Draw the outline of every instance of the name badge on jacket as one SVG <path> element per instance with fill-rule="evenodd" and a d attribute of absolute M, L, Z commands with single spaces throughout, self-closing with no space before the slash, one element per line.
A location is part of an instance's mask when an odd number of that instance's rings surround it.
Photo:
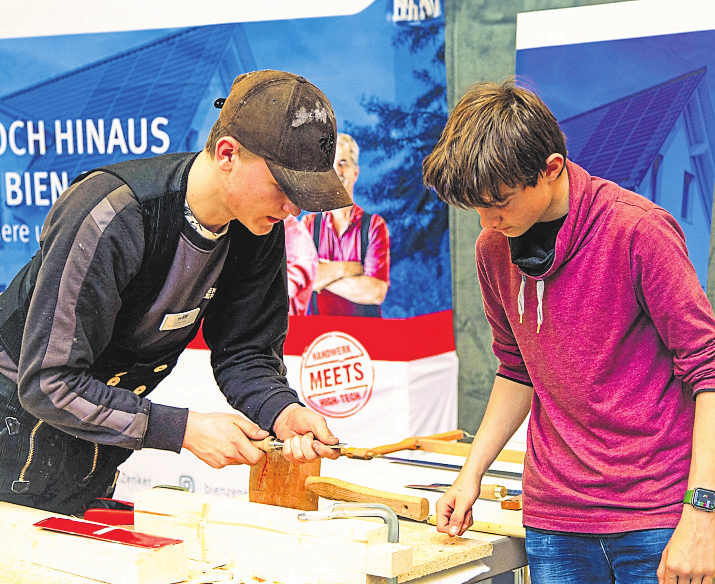
<path fill-rule="evenodd" d="M 166 314 L 160 327 L 160 331 L 167 331 L 180 329 L 193 324 L 196 320 L 200 312 L 200 308 L 192 309 L 194 310 L 176 314 Z"/>

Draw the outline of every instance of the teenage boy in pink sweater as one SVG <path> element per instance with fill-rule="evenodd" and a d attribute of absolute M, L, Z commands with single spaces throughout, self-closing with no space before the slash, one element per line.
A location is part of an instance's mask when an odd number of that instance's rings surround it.
<path fill-rule="evenodd" d="M 593 176 L 567 159 L 566 141 L 553 115 L 537 95 L 508 81 L 502 84 L 482 83 L 470 89 L 455 108 L 435 149 L 423 162 L 425 181 L 451 206 L 478 211 L 483 230 L 476 243 L 476 262 L 486 315 L 493 332 L 493 349 L 500 362 L 486 412 L 461 473 L 437 504 L 438 531 L 461 535 L 472 523 L 472 510 L 483 474 L 530 412 L 524 476 L 524 522 L 532 583 L 711 583 L 715 567 L 715 467 L 715 318 L 687 254 L 683 232 L 670 214 L 648 200 L 613 183 Z"/>

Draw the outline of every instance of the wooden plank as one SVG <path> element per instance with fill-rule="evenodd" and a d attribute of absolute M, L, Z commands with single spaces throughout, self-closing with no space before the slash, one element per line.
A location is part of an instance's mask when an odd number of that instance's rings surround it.
<path fill-rule="evenodd" d="M 151 489 L 135 493 L 135 528 L 137 520 L 142 521 L 150 514 L 178 517 L 193 525 L 200 521 L 254 527 L 259 526 L 265 529 L 299 535 L 357 541 L 369 544 L 387 542 L 387 526 L 363 521 L 358 519 L 343 519 L 339 521 L 306 521 L 298 520 L 299 511 L 282 507 L 253 503 L 239 499 L 190 493 L 168 489 Z"/>
<path fill-rule="evenodd" d="M 417 523 L 406 521 L 400 521 L 400 542 L 411 547 L 413 551 L 413 566 L 411 570 L 398 576 L 398 582 L 404 582 L 432 574 L 490 556 L 492 552 L 492 544 L 472 537 L 450 537 L 445 534 L 438 533 L 433 526 L 426 523 Z"/>
<path fill-rule="evenodd" d="M 386 525 L 378 518 L 345 519 L 311 522 L 297 521 L 298 511 L 232 499 L 153 489 L 135 495 L 135 524 L 144 531 L 161 535 L 179 537 L 185 540 L 190 557 L 198 557 L 206 561 L 231 558 L 234 569 L 248 570 L 256 576 L 267 580 L 292 581 L 297 574 L 306 579 L 313 578 L 316 584 L 380 584 L 386 582 L 385 578 L 398 576 L 400 583 L 490 556 L 492 544 L 471 537 L 451 538 L 438 532 L 430 524 L 400 521 L 400 545 L 391 550 L 386 544 Z M 406 548 L 412 549 L 413 565 L 408 570 L 405 559 Z M 276 562 L 276 550 L 280 550 L 280 562 Z"/>
<path fill-rule="evenodd" d="M 185 580 L 188 573 L 187 560 L 182 543 L 155 549 L 143 548 L 45 530 L 34 526 L 35 522 L 54 516 L 62 516 L 45 511 L 0 502 L 0 555 L 111 584 L 169 584 Z"/>
<path fill-rule="evenodd" d="M 380 548 L 382 555 L 395 555 L 388 563 L 386 557 L 379 561 L 369 553 L 371 546 L 387 544 L 387 526 L 362 519 L 345 519 L 321 521 L 300 521 L 296 510 L 233 499 L 158 489 L 153 489 L 135 495 L 135 527 L 143 531 L 166 536 L 181 537 L 186 543 L 188 557 L 192 559 L 206 561 L 230 560 L 234 568 L 249 572 L 263 580 L 292 581 L 297 574 L 316 583 L 364 584 L 381 581 L 374 576 L 392 577 L 395 567 L 405 568 L 405 546 L 393 546 L 392 551 Z M 368 567 L 380 570 L 379 574 L 367 574 Z"/>
<path fill-rule="evenodd" d="M 0 583 L 5 584 L 97 584 L 97 580 L 63 572 L 54 569 L 7 557 L 0 555 Z M 225 582 L 232 584 L 240 584 L 244 582 L 252 584 L 258 584 L 256 580 L 251 580 L 251 574 L 245 576 L 239 571 L 233 571 L 224 566 L 218 567 L 208 563 L 189 560 L 188 576 L 186 580 L 182 580 L 180 584 L 201 584 Z"/>

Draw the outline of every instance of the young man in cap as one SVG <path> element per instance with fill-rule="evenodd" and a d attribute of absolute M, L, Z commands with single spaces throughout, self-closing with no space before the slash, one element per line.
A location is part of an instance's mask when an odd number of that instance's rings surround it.
<path fill-rule="evenodd" d="M 93 498 L 112 495 L 118 466 L 136 449 L 189 450 L 212 467 L 257 462 L 262 454 L 251 441 L 273 434 L 284 441 L 283 454 L 293 462 L 338 455 L 326 445 L 338 443 L 322 417 L 300 405 L 296 392 L 288 386 L 282 356 L 288 313 L 283 219 L 302 210 L 323 211 L 352 203 L 332 167 L 337 129 L 331 104 L 321 91 L 301 77 L 278 71 L 259 71 L 237 77 L 203 151 L 120 163 L 87 173 L 74 182 L 52 208 L 43 227 L 40 250 L 0 297 L 0 488 L 1 500 L 66 513 L 81 513 Z M 153 403 L 146 397 L 169 372 L 202 323 L 216 381 L 237 414 L 203 413 Z"/>
<path fill-rule="evenodd" d="M 476 261 L 486 315 L 493 332 L 493 349 L 500 362 L 488 406 L 466 462 L 454 484 L 436 504 L 438 530 L 455 536 L 469 528 L 481 478 L 530 411 L 523 481 L 523 517 L 531 578 L 534 584 L 598 583 L 711 582 L 715 569 L 715 425 L 715 318 L 687 254 L 683 232 L 670 214 L 647 199 L 588 173 L 567 159 L 565 139 L 553 115 L 534 93 L 508 82 L 477 84 L 464 96 L 451 115 L 440 140 L 423 165 L 425 179 L 449 205 L 478 211 L 483 229 L 476 244 Z"/>

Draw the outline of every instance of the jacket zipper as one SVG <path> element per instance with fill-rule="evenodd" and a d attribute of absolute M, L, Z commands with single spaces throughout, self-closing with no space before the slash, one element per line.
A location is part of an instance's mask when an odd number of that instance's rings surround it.
<path fill-rule="evenodd" d="M 99 452 L 99 446 L 96 442 L 93 445 L 94 450 L 92 466 L 89 472 L 82 480 L 83 483 L 88 480 L 94 472 L 96 470 Z"/>
<path fill-rule="evenodd" d="M 29 481 L 25 481 L 25 475 L 33 460 L 34 456 L 36 435 L 44 421 L 38 420 L 31 431 L 30 438 L 30 442 L 28 456 L 17 480 L 13 481 L 12 486 L 12 491 L 18 493 L 26 492 L 29 487 Z M 94 449 L 92 465 L 90 471 L 82 480 L 82 482 L 88 480 L 95 471 L 97 467 L 99 448 L 98 444 L 94 442 L 93 447 Z"/>
<path fill-rule="evenodd" d="M 31 431 L 30 438 L 29 450 L 27 459 L 23 467 L 17 480 L 12 482 L 12 491 L 18 493 L 22 493 L 28 490 L 29 486 L 29 481 L 26 481 L 24 477 L 34 457 L 36 435 L 43 422 L 42 420 L 38 420 Z"/>

